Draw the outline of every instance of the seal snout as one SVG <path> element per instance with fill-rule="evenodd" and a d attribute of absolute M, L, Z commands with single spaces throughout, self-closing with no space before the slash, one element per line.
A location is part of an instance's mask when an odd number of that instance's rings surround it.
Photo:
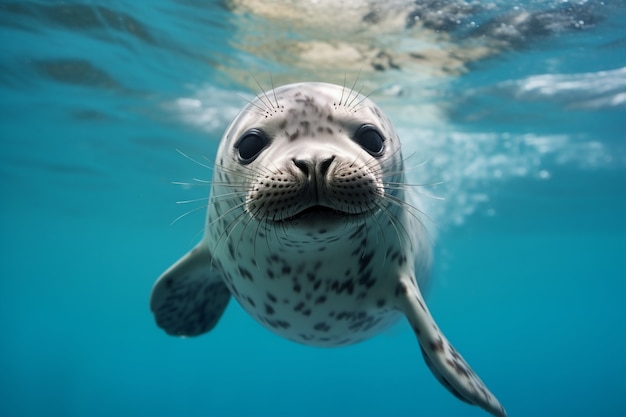
<path fill-rule="evenodd" d="M 292 160 L 295 166 L 299 169 L 306 179 L 305 181 L 306 187 L 309 191 L 311 203 L 316 205 L 318 204 L 330 206 L 329 202 L 327 202 L 326 193 L 325 191 L 329 169 L 335 159 L 335 155 L 325 157 L 295 158 Z"/>
<path fill-rule="evenodd" d="M 335 155 L 330 156 L 322 158 L 294 158 L 293 161 L 294 165 L 309 179 L 313 175 L 315 176 L 312 178 L 321 178 L 325 177 L 332 163 L 335 159 Z"/>

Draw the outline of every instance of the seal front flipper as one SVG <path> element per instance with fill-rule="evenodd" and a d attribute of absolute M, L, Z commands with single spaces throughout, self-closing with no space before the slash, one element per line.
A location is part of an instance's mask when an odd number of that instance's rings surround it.
<path fill-rule="evenodd" d="M 164 329 L 168 334 L 176 336 L 195 336 L 210 331 L 217 323 L 230 299 L 230 293 L 223 281 L 220 273 L 212 265 L 212 258 L 207 248 L 201 242 L 162 274 L 155 283 L 151 295 L 150 306 L 158 326 Z"/>
<path fill-rule="evenodd" d="M 417 337 L 426 363 L 433 374 L 447 389 L 460 399 L 473 405 L 479 406 L 496 417 L 506 417 L 506 412 L 500 403 L 450 343 L 439 329 L 429 311 L 419 290 L 412 279 L 402 279 L 398 285 L 396 292 L 400 302 L 400 308 L 408 319 Z"/>

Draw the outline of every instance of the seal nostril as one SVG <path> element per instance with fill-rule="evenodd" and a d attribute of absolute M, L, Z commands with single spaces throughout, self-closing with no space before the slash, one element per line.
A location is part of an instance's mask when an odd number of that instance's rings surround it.
<path fill-rule="evenodd" d="M 293 159 L 294 164 L 308 177 L 309 175 L 309 164 L 307 161 L 298 159 Z"/>
<path fill-rule="evenodd" d="M 320 175 L 325 176 L 330 166 L 336 157 L 334 155 L 330 157 L 323 160 L 318 163 L 318 170 Z"/>

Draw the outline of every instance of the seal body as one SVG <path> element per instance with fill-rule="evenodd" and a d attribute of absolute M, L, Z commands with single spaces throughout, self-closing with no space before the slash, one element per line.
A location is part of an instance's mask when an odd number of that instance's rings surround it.
<path fill-rule="evenodd" d="M 153 288 L 151 306 L 158 325 L 171 335 L 192 336 L 207 332 L 215 326 L 232 295 L 251 316 L 272 331 L 288 339 L 314 346 L 341 346 L 365 340 L 405 315 L 418 339 L 426 363 L 441 383 L 460 399 L 480 406 L 498 417 L 506 415 L 503 408 L 439 330 L 427 308 L 420 290 L 426 284 L 431 262 L 431 246 L 418 200 L 413 189 L 405 184 L 403 160 L 399 139 L 390 121 L 371 100 L 344 87 L 319 83 L 300 83 L 285 86 L 260 95 L 246 106 L 226 131 L 218 149 L 204 236 L 198 245 L 162 275 Z"/>

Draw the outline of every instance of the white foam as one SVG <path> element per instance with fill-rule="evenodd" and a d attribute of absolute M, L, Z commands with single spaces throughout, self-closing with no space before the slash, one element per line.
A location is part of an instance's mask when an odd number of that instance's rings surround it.
<path fill-rule="evenodd" d="M 626 66 L 613 70 L 573 74 L 545 74 L 532 76 L 521 80 L 507 81 L 500 84 L 495 88 L 510 92 L 518 100 L 549 101 L 561 103 L 570 108 L 602 109 L 607 108 L 621 108 L 626 107 Z"/>

